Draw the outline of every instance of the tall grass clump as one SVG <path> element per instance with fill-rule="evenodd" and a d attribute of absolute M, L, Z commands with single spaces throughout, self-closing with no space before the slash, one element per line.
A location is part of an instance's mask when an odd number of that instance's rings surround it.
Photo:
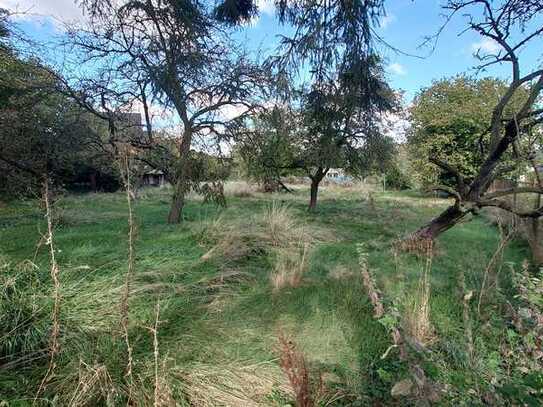
<path fill-rule="evenodd" d="M 225 192 L 224 190 L 226 196 L 230 196 L 238 198 L 248 198 L 253 196 L 255 192 L 255 187 L 243 181 L 234 181 L 232 182 L 227 182 L 225 185 Z"/>
<path fill-rule="evenodd" d="M 39 360 L 47 354 L 47 348 L 50 324 L 47 311 L 50 305 L 49 298 L 45 292 L 39 273 L 39 267 L 28 260 L 18 264 L 14 264 L 4 257 L 0 257 L 0 366 L 5 369 L 10 368 L 19 368 Z"/>
<path fill-rule="evenodd" d="M 393 344 L 387 348 L 381 359 L 387 358 L 392 349 L 398 349 L 400 362 L 404 362 L 409 371 L 408 375 L 394 384 L 391 389 L 390 393 L 393 398 L 402 397 L 419 405 L 426 405 L 430 402 L 437 402 L 440 398 L 439 386 L 427 377 L 422 365 L 418 346 L 413 347 L 413 339 L 421 344 L 427 342 L 431 328 L 429 322 L 429 271 L 431 267 L 431 257 L 427 257 L 426 265 L 420 279 L 417 294 L 411 302 L 411 307 L 404 307 L 403 314 L 400 316 L 393 302 L 386 305 L 382 293 L 378 290 L 374 278 L 368 265 L 367 258 L 363 245 L 358 246 L 359 261 L 364 286 L 372 304 L 374 315 L 390 334 Z M 427 253 L 433 252 L 430 242 L 426 248 Z"/>
<path fill-rule="evenodd" d="M 275 200 L 265 211 L 262 222 L 265 230 L 265 237 L 267 237 L 275 253 L 275 265 L 270 276 L 273 291 L 276 292 L 285 287 L 298 287 L 302 282 L 303 277 L 308 269 L 308 258 L 312 240 L 311 236 L 307 232 L 305 227 L 297 222 L 292 211 L 287 205 L 278 203 Z"/>
<path fill-rule="evenodd" d="M 432 267 L 433 249 L 433 240 L 430 239 L 419 242 L 421 252 L 425 253 L 425 259 L 421 274 L 420 274 L 416 291 L 412 296 L 407 299 L 403 317 L 403 326 L 405 331 L 410 338 L 423 345 L 430 343 L 433 339 L 433 331 L 430 320 L 430 297 L 431 291 L 430 276 Z"/>
<path fill-rule="evenodd" d="M 297 226 L 297 224 L 291 211 L 288 205 L 279 203 L 277 201 L 273 201 L 271 205 L 268 206 L 263 216 L 263 222 L 269 235 L 272 245 L 277 246 L 288 244 L 292 240 L 294 232 Z"/>
<path fill-rule="evenodd" d="M 293 211 L 288 205 L 272 202 L 264 211 L 249 219 L 225 221 L 221 216 L 203 225 L 197 236 L 202 243 L 207 244 L 211 243 L 212 247 L 201 257 L 201 261 L 220 260 L 220 267 L 230 270 L 238 266 L 240 262 L 252 258 L 267 255 L 273 260 L 273 265 L 269 276 L 273 291 L 276 292 L 284 287 L 299 287 L 309 267 L 309 255 L 314 237 L 309 234 L 305 226 L 296 221 Z"/>
<path fill-rule="evenodd" d="M 270 278 L 274 292 L 276 292 L 285 287 L 296 287 L 300 286 L 302 279 L 308 268 L 308 260 L 307 262 L 309 244 L 302 240 L 299 244 L 298 248 L 294 250 L 283 250 L 278 253 L 276 262 Z"/>

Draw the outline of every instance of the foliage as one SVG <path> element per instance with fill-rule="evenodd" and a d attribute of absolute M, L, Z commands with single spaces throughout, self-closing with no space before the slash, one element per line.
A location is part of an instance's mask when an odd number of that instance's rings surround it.
<path fill-rule="evenodd" d="M 490 137 L 489 123 L 495 106 L 507 89 L 507 82 L 493 78 L 475 79 L 465 76 L 458 76 L 452 78 L 436 81 L 429 87 L 418 93 L 410 109 L 411 127 L 408 136 L 408 150 L 417 181 L 425 186 L 440 184 L 450 184 L 454 181 L 449 174 L 444 174 L 433 164 L 428 161 L 428 157 L 444 159 L 464 174 L 468 179 L 473 178 L 485 158 L 485 153 Z M 527 98 L 527 91 L 522 88 L 522 92 L 518 92 L 506 108 L 505 117 L 511 117 L 514 109 L 519 107 Z"/>
<path fill-rule="evenodd" d="M 272 65 L 278 68 L 280 72 L 297 71 L 303 66 L 308 65 L 313 84 L 324 84 L 335 79 L 337 75 L 349 77 L 349 81 L 344 83 L 353 93 L 364 94 L 367 89 L 365 85 L 372 66 L 367 63 L 368 58 L 373 58 L 373 41 L 372 28 L 378 24 L 379 18 L 384 15 L 383 0 L 370 1 L 358 0 L 350 2 L 336 2 L 298 0 L 294 1 L 277 1 L 279 19 L 281 23 L 291 25 L 296 28 L 293 35 L 282 37 L 279 55 L 271 59 Z"/>
<path fill-rule="evenodd" d="M 273 178 L 277 179 L 281 176 L 300 173 L 308 176 L 316 189 L 330 168 L 343 168 L 352 175 L 362 177 L 374 171 L 384 171 L 393 155 L 394 147 L 392 139 L 383 133 L 383 115 L 397 108 L 397 97 L 384 80 L 381 63 L 378 58 L 370 57 L 364 60 L 369 73 L 365 78 L 365 85 L 363 93 L 341 84 L 349 82 L 348 75 L 338 76 L 335 81 L 314 83 L 309 89 L 302 89 L 293 95 L 294 100 L 289 104 L 277 105 L 263 115 L 245 131 L 240 152 L 248 166 L 249 172 L 261 178 Z M 315 203 L 312 198 L 310 206 Z"/>
<path fill-rule="evenodd" d="M 168 219 L 170 223 L 180 223 L 185 196 L 196 181 L 190 178 L 190 154 L 194 137 L 200 137 L 216 145 L 225 137 L 231 136 L 233 131 L 256 106 L 261 84 L 267 82 L 267 74 L 249 59 L 233 42 L 223 24 L 218 23 L 217 18 L 223 22 L 232 23 L 232 13 L 238 13 L 241 3 L 231 1 L 218 4 L 188 0 L 180 1 L 131 1 L 121 4 L 107 0 L 87 0 L 82 3 L 90 16 L 90 24 L 72 32 L 71 41 L 81 53 L 81 62 L 92 67 L 92 78 L 84 78 L 78 82 L 87 96 L 85 103 L 88 108 L 96 112 L 98 105 L 111 113 L 138 102 L 144 106 L 150 147 L 154 147 L 152 127 L 152 118 L 149 114 L 150 102 L 172 110 L 179 125 L 176 136 L 177 162 L 172 204 Z M 253 13 L 251 3 L 243 3 L 250 8 L 239 14 L 248 18 Z M 223 112 L 229 108 L 238 113 L 231 118 Z M 95 61 L 109 61 L 96 68 Z"/>
<path fill-rule="evenodd" d="M 535 45 L 543 34 L 543 30 L 532 23 L 540 19 L 543 13 L 543 8 L 539 2 L 516 0 L 487 1 L 449 0 L 443 7 L 447 12 L 447 22 L 455 15 L 463 14 L 466 19 L 466 31 L 475 32 L 486 41 L 495 41 L 498 51 L 477 55 L 480 61 L 479 69 L 506 64 L 510 67 L 511 71 L 506 90 L 498 94 L 499 98 L 494 102 L 487 131 L 478 135 L 480 141 L 478 146 L 482 158 L 474 168 L 458 168 L 447 160 L 435 156 L 428 159 L 455 180 L 454 186 L 440 185 L 432 187 L 444 192 L 455 199 L 455 203 L 431 221 L 416 231 L 414 235 L 420 238 L 434 238 L 448 230 L 470 214 L 476 214 L 482 207 L 497 207 L 527 219 L 536 219 L 543 216 L 543 206 L 526 211 L 517 209 L 502 197 L 520 192 L 528 192 L 541 195 L 543 192 L 540 187 L 514 188 L 493 192 L 489 191 L 494 181 L 506 176 L 512 176 L 515 169 L 520 170 L 533 160 L 534 148 L 541 137 L 541 126 L 543 110 L 539 109 L 543 88 L 543 70 L 537 67 L 521 71 L 520 56 L 528 48 Z M 509 167 L 508 162 L 511 157 L 515 165 Z M 453 159 L 460 160 L 451 153 Z M 479 105 L 472 108 L 479 109 Z M 484 139 L 487 132 L 488 139 Z"/>
<path fill-rule="evenodd" d="M 297 144 L 296 135 L 298 126 L 297 122 L 298 118 L 293 111 L 285 107 L 275 106 L 273 108 L 255 116 L 252 121 L 250 128 L 240 133 L 235 148 L 235 154 L 239 154 L 244 175 L 262 184 L 270 183 L 278 180 L 280 177 L 298 173 L 292 164 L 296 160 Z"/>
<path fill-rule="evenodd" d="M 301 101 L 301 150 L 299 158 L 305 168 L 321 167 L 325 168 L 342 167 L 354 174 L 363 174 L 385 163 L 391 152 L 392 143 L 390 139 L 383 135 L 377 124 L 380 115 L 394 110 L 396 101 L 394 94 L 383 79 L 381 63 L 373 57 L 366 61 L 371 72 L 366 85 L 367 94 L 352 93 L 350 89 L 339 86 L 332 82 L 322 85 L 314 85 L 309 91 L 302 94 Z"/>
<path fill-rule="evenodd" d="M 543 367 L 543 355 L 541 351 L 540 339 L 543 332 L 543 270 L 539 270 L 535 275 L 531 275 L 526 266 L 520 272 L 512 270 L 512 278 L 513 286 L 517 293 L 515 297 L 515 306 L 511 308 L 512 325 L 507 331 L 506 349 L 503 362 L 510 370 L 520 373 L 506 379 L 498 389 L 499 394 L 509 402 L 520 403 L 530 406 L 540 405 L 543 398 L 543 376 L 541 372 Z"/>
<path fill-rule="evenodd" d="M 38 62 L 23 60 L 13 53 L 5 53 L 0 50 L 0 57 L 4 61 L 0 83 L 0 98 L 4 98 L 0 108 L 0 119 L 4 124 L 0 132 L 0 187 L 3 194 L 26 194 L 35 192 L 41 183 L 42 177 L 46 174 L 57 184 L 70 186 L 82 181 L 88 183 L 88 176 L 93 173 L 102 174 L 103 179 L 109 178 L 114 187 L 118 184 L 114 165 L 108 155 L 108 148 L 103 145 L 98 126 L 73 101 L 56 90 L 58 83 L 45 68 L 41 67 Z"/>
<path fill-rule="evenodd" d="M 413 187 L 412 181 L 408 174 L 401 170 L 397 162 L 392 162 L 386 169 L 384 173 L 386 178 L 385 182 L 387 187 L 399 190 L 403 190 L 410 189 Z"/>

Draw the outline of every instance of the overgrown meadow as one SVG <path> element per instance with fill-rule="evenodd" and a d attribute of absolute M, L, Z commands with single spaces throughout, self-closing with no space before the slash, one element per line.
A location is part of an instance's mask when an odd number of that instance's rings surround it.
<path fill-rule="evenodd" d="M 58 352 L 52 360 L 49 352 L 54 299 L 43 205 L 34 200 L 0 204 L 0 404 L 10 406 L 38 405 L 71 406 L 157 405 L 164 406 L 248 406 L 541 405 L 540 327 L 523 322 L 534 316 L 540 280 L 512 278 L 527 274 L 529 254 L 524 243 L 511 238 L 483 214 L 452 229 L 426 250 L 400 243 L 400 239 L 444 208 L 448 201 L 411 193 L 373 191 L 364 185 L 324 187 L 317 212 L 306 212 L 308 189 L 296 185 L 294 193 L 263 194 L 242 183 L 230 183 L 226 189 L 228 205 L 225 209 L 202 201 L 201 196 L 190 196 L 181 226 L 165 223 L 171 193 L 166 189 L 144 189 L 134 201 L 134 268 L 128 285 L 127 314 L 128 346 L 122 327 L 122 301 L 128 264 L 128 228 L 127 202 L 125 193 L 59 196 L 53 204 L 54 245 L 59 274 Z M 131 358 L 131 372 L 127 372 L 128 354 Z"/>

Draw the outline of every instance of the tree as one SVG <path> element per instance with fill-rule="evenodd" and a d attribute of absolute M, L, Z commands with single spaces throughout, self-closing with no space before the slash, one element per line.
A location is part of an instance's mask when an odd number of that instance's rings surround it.
<path fill-rule="evenodd" d="M 507 85 L 504 81 L 490 78 L 476 79 L 462 75 L 453 78 L 436 81 L 429 87 L 419 92 L 409 110 L 411 125 L 408 134 L 408 152 L 419 183 L 426 187 L 442 184 L 449 186 L 454 186 L 454 179 L 447 173 L 442 172 L 428 161 L 428 157 L 445 160 L 460 171 L 469 179 L 473 178 L 484 159 L 483 147 L 489 138 L 488 126 L 493 108 L 507 89 Z M 512 118 L 514 113 L 528 97 L 526 88 L 520 88 L 511 99 L 504 110 L 504 117 Z M 511 157 L 507 154 L 510 162 Z"/>
<path fill-rule="evenodd" d="M 26 194 L 34 192 L 39 189 L 45 177 L 55 184 L 64 184 L 74 181 L 79 171 L 82 161 L 88 166 L 103 165 L 100 161 L 102 151 L 98 140 L 100 136 L 90 117 L 83 112 L 76 104 L 57 91 L 58 82 L 52 73 L 40 65 L 38 61 L 20 56 L 6 31 L 5 41 L 0 48 L 0 120 L 2 124 L 0 131 L 0 191 L 4 194 Z"/>
<path fill-rule="evenodd" d="M 107 89 L 111 98 L 109 109 L 118 110 L 118 99 L 127 96 L 137 100 L 143 105 L 148 129 L 150 129 L 149 104 L 153 102 L 172 109 L 182 129 L 177 146 L 179 159 L 175 174 L 174 192 L 168 220 L 171 224 L 180 222 L 186 195 L 191 187 L 190 149 L 195 137 L 224 137 L 257 106 L 255 89 L 267 78 L 262 71 L 236 50 L 214 18 L 218 16 L 231 22 L 233 17 L 214 9 L 209 4 L 188 0 L 131 0 L 120 4 L 107 0 L 87 0 L 82 3 L 92 19 L 88 29 L 80 29 L 72 33 L 72 42 L 83 52 L 81 61 L 96 67 L 96 60 L 105 68 L 93 72 L 101 85 L 97 87 L 100 91 Z M 223 113 L 227 107 L 238 112 L 234 117 L 228 117 Z M 99 100 L 103 101 L 105 93 L 100 93 Z M 238 17 L 244 19 L 242 12 Z"/>
<path fill-rule="evenodd" d="M 301 147 L 296 164 L 306 172 L 311 181 L 309 209 L 314 210 L 317 204 L 319 184 L 331 168 L 343 168 L 354 175 L 363 175 L 375 167 L 376 162 L 384 165 L 390 158 L 392 151 L 392 141 L 383 134 L 379 125 L 383 122 L 375 120 L 385 113 L 395 109 L 395 96 L 378 72 L 382 68 L 375 62 L 367 62 L 374 65 L 368 86 L 371 90 L 365 95 L 358 93 L 353 94 L 350 88 L 341 84 L 348 79 L 340 78 L 339 83 L 333 82 L 323 85 L 314 85 L 310 92 L 302 96 L 301 117 L 302 115 Z"/>
<path fill-rule="evenodd" d="M 520 162 L 530 161 L 534 153 L 526 148 L 532 145 L 541 134 L 532 130 L 543 121 L 543 110 L 537 107 L 543 84 L 543 69 L 533 67 L 527 72 L 521 72 L 520 56 L 523 50 L 537 43 L 543 32 L 543 27 L 532 25 L 543 15 L 543 3 L 526 0 L 504 0 L 492 2 L 488 0 L 447 1 L 445 8 L 452 15 L 462 13 L 468 18 L 467 28 L 496 43 L 499 49 L 497 52 L 479 56 L 481 69 L 498 64 L 509 64 L 511 68 L 511 76 L 506 89 L 494 106 L 488 125 L 488 134 L 487 141 L 482 143 L 483 158 L 481 164 L 476 168 L 472 177 L 468 177 L 459 169 L 447 161 L 432 156 L 429 160 L 456 180 L 454 187 L 440 186 L 434 187 L 444 191 L 454 198 L 455 203 L 434 219 L 415 233 L 414 237 L 433 239 L 456 224 L 466 216 L 485 207 L 497 207 L 510 212 L 522 218 L 537 218 L 543 215 L 543 206 L 530 210 L 518 210 L 502 197 L 520 193 L 543 193 L 540 187 L 520 187 L 491 192 L 487 192 L 493 180 L 510 172 L 511 168 L 503 165 L 506 156 L 509 152 Z M 506 110 L 517 93 L 525 91 L 529 94 L 522 104 L 508 115 Z M 524 148 L 519 144 L 522 139 Z"/>
<path fill-rule="evenodd" d="M 332 166 L 344 165 L 354 170 L 363 168 L 362 161 L 375 161 L 369 156 L 380 149 L 369 147 L 378 145 L 377 140 L 384 141 L 378 130 L 383 113 L 393 110 L 393 95 L 383 78 L 380 62 L 374 51 L 372 29 L 384 14 L 383 0 L 369 1 L 359 0 L 348 2 L 316 0 L 278 1 L 279 21 L 294 26 L 294 35 L 283 37 L 279 54 L 270 59 L 270 64 L 281 76 L 288 77 L 299 73 L 300 67 L 307 68 L 311 82 L 307 91 L 302 93 L 300 110 L 302 127 L 300 145 L 301 153 L 296 162 L 296 166 L 304 170 L 311 180 L 310 211 L 316 208 L 319 184 Z M 293 81 L 285 79 L 282 83 L 287 84 Z"/>
<path fill-rule="evenodd" d="M 382 79 L 380 66 L 376 60 L 367 64 L 373 64 L 373 69 L 369 77 L 368 94 L 352 93 L 348 86 L 343 86 L 342 82 L 348 80 L 344 77 L 325 83 L 315 83 L 310 90 L 299 92 L 299 99 L 294 106 L 272 109 L 267 118 L 266 125 L 254 128 L 246 140 L 245 152 L 247 157 L 246 161 L 252 163 L 252 168 L 260 173 L 268 176 L 273 174 L 277 178 L 285 171 L 298 171 L 311 179 L 309 210 L 316 210 L 319 185 L 331 168 L 338 167 L 343 168 L 354 175 L 365 175 L 377 166 L 383 167 L 391 157 L 393 149 L 392 140 L 384 135 L 376 118 L 382 117 L 383 113 L 391 111 L 396 107 L 396 96 Z"/>
<path fill-rule="evenodd" d="M 295 174 L 300 175 L 299 171 L 292 167 L 292 163 L 295 159 L 296 141 L 295 133 L 299 127 L 298 118 L 295 113 L 288 105 L 277 105 L 265 110 L 252 118 L 246 127 L 239 132 L 236 143 L 234 153 L 240 157 L 244 172 L 248 177 L 257 181 L 263 188 L 265 192 L 290 191 L 281 181 L 281 177 Z"/>

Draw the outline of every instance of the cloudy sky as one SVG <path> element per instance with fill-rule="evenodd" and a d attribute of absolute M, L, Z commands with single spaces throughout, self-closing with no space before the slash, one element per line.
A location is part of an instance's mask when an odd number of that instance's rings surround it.
<path fill-rule="evenodd" d="M 439 5 L 443 1 L 437 0 L 388 0 L 386 3 L 387 15 L 381 22 L 379 33 L 389 44 L 405 53 L 401 54 L 383 45 L 379 48 L 385 58 L 387 75 L 391 83 L 395 88 L 404 90 L 407 103 L 422 87 L 430 85 L 433 80 L 465 72 L 475 73 L 472 69 L 477 62 L 473 55 L 480 49 L 482 53 L 496 51 L 496 44 L 469 32 L 459 35 L 465 26 L 465 18 L 460 16 L 452 21 L 443 32 L 434 51 L 418 48 L 424 38 L 435 33 L 443 22 Z M 40 40 L 46 40 L 61 31 L 62 21 L 73 21 L 83 18 L 81 12 L 73 0 L 0 0 L 0 7 L 25 12 L 25 16 L 20 18 L 21 28 L 28 34 Z M 249 25 L 240 29 L 235 35 L 253 50 L 262 49 L 264 53 L 273 49 L 277 43 L 277 35 L 285 32 L 284 28 L 278 25 L 272 0 L 259 0 L 260 16 Z M 538 52 L 531 51 L 524 56 L 526 66 L 542 64 L 537 54 L 541 55 L 543 50 L 539 48 Z M 478 75 L 507 76 L 508 70 L 504 66 Z"/>

